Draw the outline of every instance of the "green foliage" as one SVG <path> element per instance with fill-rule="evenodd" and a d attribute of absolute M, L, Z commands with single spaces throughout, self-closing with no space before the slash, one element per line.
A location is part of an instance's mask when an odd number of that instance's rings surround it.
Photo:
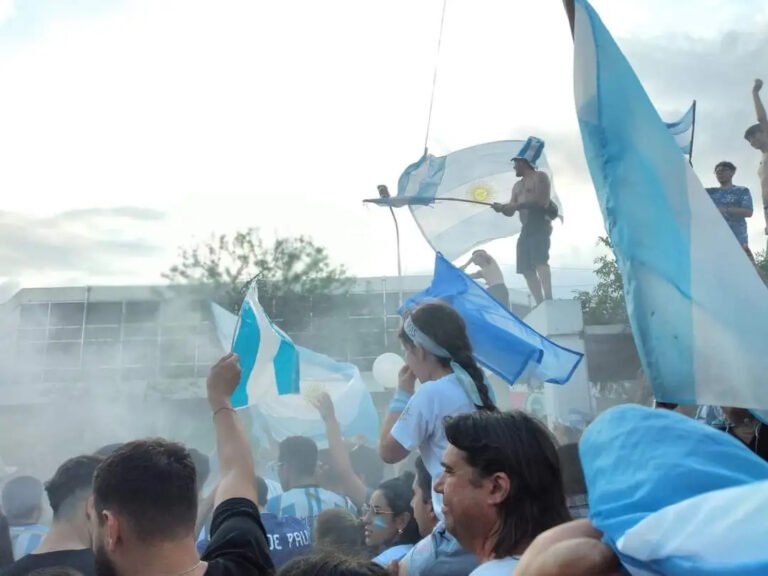
<path fill-rule="evenodd" d="M 333 266 L 325 248 L 317 245 L 309 237 L 278 237 L 272 245 L 265 245 L 260 237 L 257 229 L 251 228 L 230 236 L 223 234 L 198 245 L 180 249 L 179 263 L 171 267 L 164 277 L 174 283 L 191 283 L 211 286 L 214 300 L 229 310 L 236 310 L 242 299 L 244 290 L 251 281 L 256 281 L 261 299 L 292 295 L 305 296 L 348 290 L 353 280 L 347 276 L 344 266 Z"/>
<path fill-rule="evenodd" d="M 579 291 L 575 297 L 581 302 L 585 325 L 626 324 L 628 320 L 624 295 L 622 278 L 613 251 L 612 245 L 608 237 L 598 237 L 598 244 L 610 250 L 609 254 L 604 254 L 595 259 L 596 267 L 594 271 L 598 279 L 597 285 L 590 291 Z"/>

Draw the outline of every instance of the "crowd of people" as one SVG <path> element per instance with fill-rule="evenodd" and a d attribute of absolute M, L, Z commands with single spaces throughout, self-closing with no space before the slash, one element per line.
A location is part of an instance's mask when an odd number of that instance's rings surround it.
<path fill-rule="evenodd" d="M 287 437 L 279 445 L 274 477 L 268 478 L 266 462 L 255 462 L 249 439 L 229 399 L 242 374 L 237 356 L 229 353 L 212 368 L 208 380 L 208 397 L 216 435 L 215 470 L 207 455 L 161 438 L 105 446 L 94 454 L 76 455 L 62 463 L 48 483 L 19 473 L 3 484 L 0 535 L 0 575 L 182 575 L 186 576 L 251 574 L 318 575 L 554 575 L 567 562 L 571 574 L 610 574 L 619 561 L 588 520 L 587 490 L 576 443 L 560 445 L 544 424 L 522 411 L 499 411 L 481 369 L 476 364 L 461 316 L 446 303 L 423 303 L 406 316 L 400 334 L 407 358 L 382 428 L 378 449 L 350 445 L 343 437 L 330 397 L 323 392 L 311 399 L 325 423 L 328 444 L 323 463 L 316 443 L 307 437 Z M 50 526 L 43 525 L 44 494 L 53 513 Z M 747 451 L 759 444 L 735 434 Z M 392 472 L 384 463 L 400 467 Z"/>
<path fill-rule="evenodd" d="M 155 575 L 194 576 L 278 574 L 294 576 L 497 576 L 597 575 L 618 573 L 621 558 L 589 519 L 592 505 L 604 506 L 604 472 L 592 462 L 590 479 L 584 477 L 585 457 L 576 437 L 559 443 L 543 423 L 522 411 L 500 411 L 484 374 L 476 362 L 462 317 L 447 304 L 429 301 L 406 313 L 399 333 L 406 357 L 375 448 L 344 439 L 331 397 L 323 391 L 309 398 L 325 424 L 327 448 L 321 451 L 311 438 L 296 436 L 283 439 L 278 445 L 275 467 L 259 461 L 230 398 L 242 377 L 237 355 L 227 354 L 211 368 L 206 390 L 217 439 L 213 457 L 162 438 L 107 445 L 92 454 L 70 455 L 47 482 L 14 470 L 3 483 L 0 522 L 0 576 L 136 576 Z M 534 167 L 544 142 L 531 138 L 514 162 L 520 179 L 510 203 L 493 206 L 508 217 L 519 212 L 524 225 L 518 246 L 518 271 L 524 274 L 537 302 L 551 297 L 548 259 L 551 213 L 548 178 Z M 699 434 L 717 456 L 736 452 L 759 481 L 768 478 L 763 460 L 768 460 L 768 441 L 761 442 L 763 424 L 747 409 L 700 407 L 693 429 L 675 420 L 661 421 L 660 429 L 678 429 L 691 446 Z M 732 184 L 737 167 L 725 160 L 714 168 L 720 187 L 707 190 L 749 256 L 745 221 L 753 212 L 750 190 Z M 764 205 L 768 203 L 768 120 L 759 95 L 763 83 L 757 79 L 752 92 L 759 123 L 749 128 L 744 137 L 764 155 L 760 171 Z M 485 281 L 494 297 L 508 306 L 508 296 L 498 263 L 481 249 L 468 261 L 481 269 L 472 276 Z M 590 448 L 616 444 L 616 433 L 593 432 Z M 632 447 L 644 436 L 642 413 L 636 428 L 630 431 Z M 679 410 L 677 405 L 658 403 L 657 408 Z M 602 495 L 593 501 L 593 487 Z M 611 515 L 602 507 L 600 519 Z M 712 468 L 729 465 L 717 460 Z"/>

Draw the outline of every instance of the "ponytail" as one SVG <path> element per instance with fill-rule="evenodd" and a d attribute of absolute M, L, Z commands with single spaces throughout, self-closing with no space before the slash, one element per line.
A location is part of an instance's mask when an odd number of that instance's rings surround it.
<path fill-rule="evenodd" d="M 476 362 L 471 352 L 463 351 L 453 359 L 472 377 L 483 405 L 475 406 L 480 410 L 491 412 L 499 411 L 491 398 L 489 389 L 485 381 L 484 374 Z"/>

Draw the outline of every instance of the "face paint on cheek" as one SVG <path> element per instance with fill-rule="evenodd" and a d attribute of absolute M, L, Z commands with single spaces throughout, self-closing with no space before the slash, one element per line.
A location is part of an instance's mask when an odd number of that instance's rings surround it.
<path fill-rule="evenodd" d="M 385 518 L 378 516 L 374 518 L 372 524 L 373 527 L 379 529 L 385 529 L 389 526 Z"/>

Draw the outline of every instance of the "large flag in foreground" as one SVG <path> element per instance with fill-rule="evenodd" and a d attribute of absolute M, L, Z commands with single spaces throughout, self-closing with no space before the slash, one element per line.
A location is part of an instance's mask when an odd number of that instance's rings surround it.
<path fill-rule="evenodd" d="M 299 346 L 295 346 L 298 362 L 298 371 L 294 366 L 286 364 L 289 375 L 273 374 L 273 369 L 268 363 L 254 364 L 250 379 L 270 391 L 259 397 L 250 397 L 251 410 L 260 436 L 267 431 L 277 442 L 295 434 L 311 437 L 321 446 L 327 445 L 324 425 L 316 409 L 309 404 L 303 395 L 297 394 L 279 395 L 273 391 L 276 380 L 291 381 L 294 374 L 300 374 L 300 388 L 306 394 L 311 394 L 315 390 L 324 390 L 331 396 L 343 434 L 347 438 L 364 435 L 372 444 L 378 437 L 379 418 L 369 391 L 358 370 L 354 365 L 335 361 L 328 357 Z M 211 308 L 219 341 L 224 350 L 230 350 L 238 321 L 237 316 L 212 303 Z"/>
<path fill-rule="evenodd" d="M 674 137 L 681 151 L 686 155 L 691 155 L 693 147 L 693 142 L 695 119 L 696 103 L 694 102 L 685 114 L 678 121 L 670 123 L 665 123 L 669 131 Z"/>
<path fill-rule="evenodd" d="M 588 1 L 575 0 L 575 97 L 585 153 L 609 235 L 612 241 L 623 280 L 629 318 L 643 366 L 658 400 L 688 404 L 708 404 L 768 409 L 768 354 L 764 351 L 768 336 L 768 291 L 682 154 L 678 145 L 660 118 L 632 69 Z"/>
<path fill-rule="evenodd" d="M 618 552 L 625 567 L 636 576 L 660 575 L 755 576 L 768 574 L 768 548 L 763 544 L 768 525 L 765 507 L 768 503 L 768 464 L 749 450 L 735 437 L 674 412 L 624 404 L 604 412 L 586 430 L 578 446 L 589 497 L 590 518 L 595 527 L 603 532 L 606 542 Z"/>
<path fill-rule="evenodd" d="M 490 204 L 494 202 L 506 203 L 510 201 L 512 188 L 517 179 L 511 159 L 519 153 L 525 141 L 511 140 L 481 144 L 453 152 L 445 156 L 433 156 L 426 151 L 420 159 L 405 170 L 399 179 L 397 196 L 390 198 L 376 199 L 373 203 L 392 206 L 408 206 L 424 237 L 434 250 L 453 260 L 480 245 L 495 239 L 513 236 L 519 233 L 521 226 L 518 217 L 506 217 L 494 211 L 487 205 L 456 201 L 463 200 Z M 543 152 L 537 163 L 538 169 L 548 173 L 552 182 L 552 174 Z M 552 200 L 563 210 L 552 185 Z"/>
<path fill-rule="evenodd" d="M 465 321 L 475 357 L 480 364 L 511 384 L 525 374 L 543 382 L 563 384 L 569 380 L 584 355 L 562 347 L 547 339 L 514 315 L 467 275 L 438 253 L 436 257 L 434 276 L 431 284 L 426 290 L 409 298 L 403 306 L 404 311 L 422 302 L 437 299 L 443 300 L 455 308 Z"/>

